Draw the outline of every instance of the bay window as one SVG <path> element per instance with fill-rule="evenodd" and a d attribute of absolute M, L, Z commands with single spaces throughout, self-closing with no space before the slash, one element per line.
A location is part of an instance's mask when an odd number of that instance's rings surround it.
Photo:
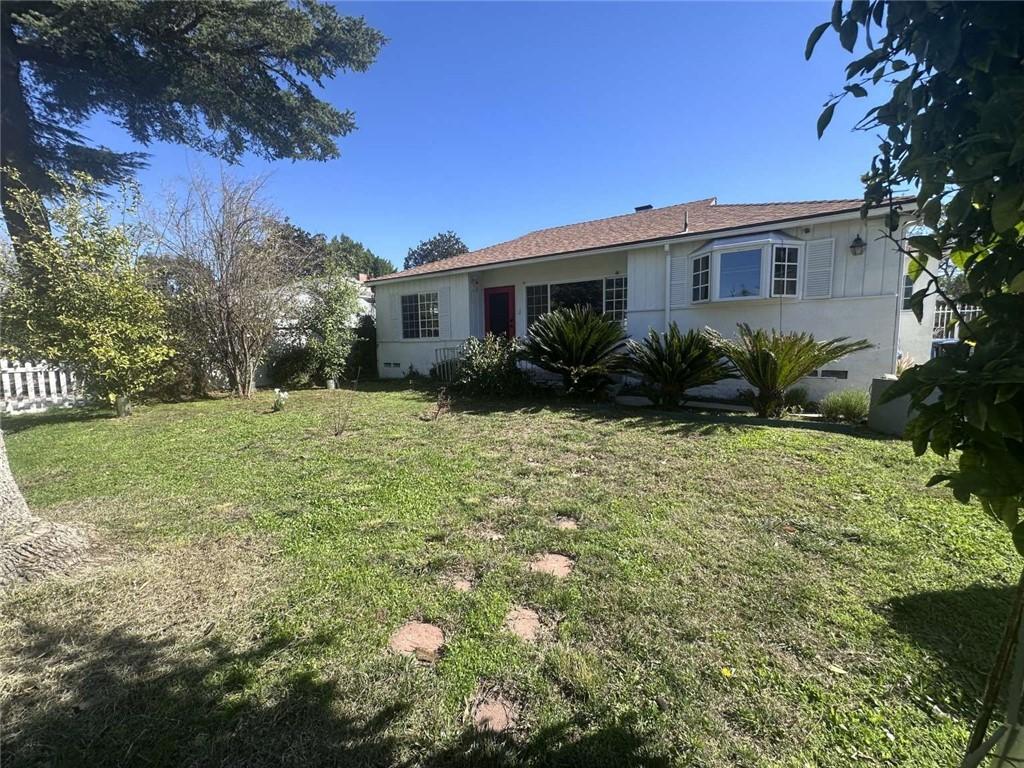
<path fill-rule="evenodd" d="M 800 298 L 805 244 L 780 231 L 713 240 L 689 259 L 689 298 L 692 303 L 774 298 L 779 297 Z M 682 281 L 682 277 L 677 278 L 673 264 L 672 282 L 677 284 Z"/>
<path fill-rule="evenodd" d="M 762 248 L 737 251 L 725 252 L 720 254 L 718 290 L 718 299 L 746 298 L 761 296 L 761 276 Z"/>

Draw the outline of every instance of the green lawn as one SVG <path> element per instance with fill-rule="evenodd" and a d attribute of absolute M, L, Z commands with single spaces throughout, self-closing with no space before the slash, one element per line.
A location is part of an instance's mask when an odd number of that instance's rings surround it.
<path fill-rule="evenodd" d="M 69 576 L 0 594 L 0 699 L 4 765 L 422 765 L 947 766 L 957 759 L 1008 607 L 1017 568 L 1008 539 L 975 508 L 958 505 L 945 490 L 922 487 L 939 460 L 914 458 L 907 444 L 860 433 L 752 424 L 745 418 L 668 417 L 600 407 L 458 404 L 434 421 L 431 392 L 380 385 L 367 391 L 294 392 L 284 413 L 269 413 L 271 396 L 139 408 L 127 421 L 87 412 L 4 419 L 11 462 L 33 509 L 45 517 L 90 527 L 97 541 L 93 563 Z M 480 689 L 499 689 L 523 706 L 517 730 L 501 737 L 478 737 L 468 726 L 468 700 Z M 391 631 L 411 618 L 433 622 L 445 631 L 448 647 L 434 666 L 387 653 Z M 504 614 L 515 604 L 537 609 L 548 630 L 538 645 L 528 645 L 503 630 Z M 524 567 L 539 552 L 565 553 L 578 561 L 571 577 L 559 581 Z M 446 585 L 456 573 L 478 580 L 465 594 Z M 550 523 L 557 514 L 576 517 L 579 530 L 559 530 Z M 494 542 L 478 535 L 486 525 L 505 535 Z"/>

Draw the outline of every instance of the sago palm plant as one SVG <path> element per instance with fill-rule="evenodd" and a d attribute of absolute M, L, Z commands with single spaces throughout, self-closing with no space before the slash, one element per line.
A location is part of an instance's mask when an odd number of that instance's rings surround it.
<path fill-rule="evenodd" d="M 683 334 L 673 321 L 665 333 L 651 329 L 643 340 L 628 340 L 629 369 L 641 377 L 652 398 L 660 405 L 673 407 L 678 405 L 688 389 L 735 377 L 735 369 L 727 360 L 723 359 L 722 352 L 715 340 L 706 332 L 690 330 Z"/>
<path fill-rule="evenodd" d="M 755 390 L 751 404 L 759 416 L 779 416 L 785 407 L 785 391 L 813 371 L 851 353 L 870 348 L 871 344 L 865 340 L 849 341 L 847 336 L 819 342 L 811 334 L 794 332 L 780 333 L 775 330 L 752 329 L 747 323 L 739 323 L 737 339 L 725 339 L 712 330 L 713 337 L 720 345 L 724 355 Z"/>
<path fill-rule="evenodd" d="M 566 393 L 579 394 L 596 392 L 607 383 L 609 374 L 623 370 L 625 366 L 625 356 L 621 353 L 626 336 L 621 324 L 586 305 L 557 309 L 542 316 L 531 325 L 530 334 L 524 345 L 524 357 L 540 368 L 561 375 Z"/>

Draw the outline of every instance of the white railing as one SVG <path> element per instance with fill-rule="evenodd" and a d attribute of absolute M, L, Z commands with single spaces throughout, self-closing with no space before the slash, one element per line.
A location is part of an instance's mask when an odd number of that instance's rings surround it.
<path fill-rule="evenodd" d="M 81 389 L 78 381 L 72 372 L 63 368 L 44 363 L 19 362 L 0 358 L 0 395 L 3 413 L 37 411 L 56 406 L 74 406 L 82 401 Z"/>
<path fill-rule="evenodd" d="M 937 300 L 935 307 L 933 329 L 933 339 L 949 339 L 956 338 L 956 320 L 951 308 L 945 301 Z M 981 308 L 973 305 L 961 304 L 957 307 L 961 316 L 968 322 L 976 318 L 981 312 Z"/>

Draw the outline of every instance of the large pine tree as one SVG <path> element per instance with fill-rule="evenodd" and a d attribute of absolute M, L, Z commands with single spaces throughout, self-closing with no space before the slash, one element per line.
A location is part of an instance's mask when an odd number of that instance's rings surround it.
<path fill-rule="evenodd" d="M 3 168 L 0 196 L 5 222 L 17 254 L 30 231 L 10 192 L 18 182 L 43 195 L 53 192 L 55 180 L 81 170 L 102 182 L 125 179 L 144 163 L 145 155 L 92 145 L 79 128 L 95 115 L 105 115 L 143 146 L 158 141 L 181 143 L 232 163 L 248 151 L 266 158 L 327 160 L 338 156 L 337 139 L 355 129 L 354 114 L 318 99 L 314 90 L 341 71 L 366 71 L 386 40 L 362 19 L 342 16 L 331 6 L 308 0 L 174 0 L 57 0 L 53 2 L 0 3 L 0 108 L 0 164 Z M 0 432 L 0 524 L 8 512 L 26 509 L 9 468 Z M 11 526 L 0 525 L 0 564 L 13 558 Z M 41 224 L 46 226 L 44 209 L 33 209 Z"/>

